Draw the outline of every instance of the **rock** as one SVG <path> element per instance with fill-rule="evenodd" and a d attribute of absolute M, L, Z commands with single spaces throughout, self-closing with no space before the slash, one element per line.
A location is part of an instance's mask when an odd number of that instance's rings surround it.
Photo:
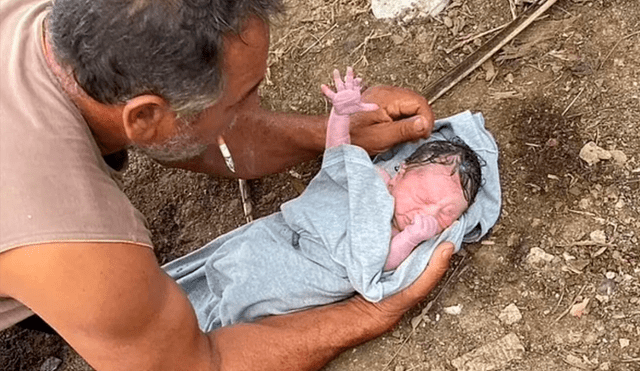
<path fill-rule="evenodd" d="M 508 325 L 510 325 L 518 322 L 522 319 L 522 315 L 516 305 L 512 303 L 503 309 L 499 316 L 500 321 Z"/>
<path fill-rule="evenodd" d="M 589 302 L 589 298 L 586 298 L 581 302 L 573 305 L 571 308 L 569 313 L 573 316 L 580 318 L 584 313 Z"/>
<path fill-rule="evenodd" d="M 40 366 L 40 371 L 56 371 L 62 362 L 63 361 L 59 359 L 54 357 L 50 357 L 45 360 L 45 362 Z"/>
<path fill-rule="evenodd" d="M 546 253 L 545 251 L 537 247 L 532 247 L 526 259 L 527 263 L 534 266 L 537 266 L 551 262 L 555 257 L 554 255 Z"/>
<path fill-rule="evenodd" d="M 593 142 L 589 142 L 582 147 L 581 151 L 580 149 L 579 157 L 586 162 L 591 166 L 597 163 L 601 160 L 607 160 L 612 158 L 612 154 L 608 151 L 598 146 Z"/>
<path fill-rule="evenodd" d="M 619 150 L 610 150 L 611 155 L 613 160 L 616 165 L 621 167 L 625 165 L 628 159 L 625 153 Z"/>
<path fill-rule="evenodd" d="M 596 366 L 594 365 L 586 359 L 581 359 L 571 354 L 568 354 L 565 358 L 565 362 L 569 364 L 570 365 L 582 370 L 591 370 L 595 369 Z"/>
<path fill-rule="evenodd" d="M 459 315 L 461 312 L 463 307 L 461 303 L 457 305 L 443 308 L 443 312 L 452 315 Z"/>
<path fill-rule="evenodd" d="M 404 41 L 403 37 L 399 35 L 395 35 L 395 34 L 391 36 L 391 38 L 392 42 L 396 45 L 399 45 L 403 43 Z"/>
<path fill-rule="evenodd" d="M 616 272 L 608 271 L 605 273 L 605 277 L 610 280 L 611 280 L 615 279 L 616 275 Z"/>
<path fill-rule="evenodd" d="M 606 242 L 606 235 L 604 231 L 602 230 L 595 230 L 590 233 L 590 237 L 591 241 L 596 242 L 594 243 L 605 244 Z"/>
<path fill-rule="evenodd" d="M 515 333 L 509 333 L 508 335 L 496 341 L 484 345 L 451 361 L 451 364 L 459 371 L 489 371 L 503 369 L 513 360 L 521 359 L 525 350 L 523 346 Z"/>
<path fill-rule="evenodd" d="M 630 345 L 630 341 L 627 339 L 622 338 L 618 340 L 621 348 L 624 348 Z"/>
<path fill-rule="evenodd" d="M 398 17 L 409 11 L 415 11 L 424 15 L 428 15 L 434 17 L 444 10 L 448 4 L 450 0 L 371 0 L 371 7 L 374 15 L 377 19 L 394 18 Z"/>

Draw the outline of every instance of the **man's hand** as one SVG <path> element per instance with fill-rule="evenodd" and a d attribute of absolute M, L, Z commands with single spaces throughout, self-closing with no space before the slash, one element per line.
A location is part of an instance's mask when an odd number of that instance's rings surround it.
<path fill-rule="evenodd" d="M 387 150 L 397 143 L 415 140 L 421 138 L 427 138 L 433 129 L 434 115 L 426 99 L 409 89 L 389 86 L 373 86 L 362 93 L 362 102 L 376 103 L 381 109 L 373 112 L 361 112 L 351 116 L 351 142 L 365 149 L 371 154 L 381 153 Z"/>
<path fill-rule="evenodd" d="M 400 321 L 404 313 L 424 299 L 436 286 L 449 267 L 449 262 L 454 250 L 454 245 L 449 242 L 443 242 L 438 246 L 431 259 L 427 267 L 420 277 L 410 286 L 402 291 L 383 300 L 377 303 L 372 303 L 368 302 L 360 296 L 357 296 L 352 299 L 360 308 L 364 314 L 369 316 L 380 323 L 382 332 L 387 331 Z"/>

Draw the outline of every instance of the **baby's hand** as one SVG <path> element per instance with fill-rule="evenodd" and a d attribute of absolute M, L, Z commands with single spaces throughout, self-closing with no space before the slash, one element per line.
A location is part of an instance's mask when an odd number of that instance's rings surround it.
<path fill-rule="evenodd" d="M 425 215 L 419 214 L 414 217 L 412 224 L 408 226 L 404 229 L 403 233 L 407 233 L 410 241 L 416 245 L 423 241 L 433 238 L 439 231 L 439 224 L 435 217 L 429 215 Z"/>
<path fill-rule="evenodd" d="M 354 78 L 352 67 L 347 67 L 347 70 L 344 83 L 342 80 L 339 72 L 337 69 L 333 71 L 335 85 L 337 92 L 333 92 L 329 87 L 323 84 L 321 87 L 322 91 L 331 101 L 336 114 L 341 115 L 350 115 L 358 112 L 373 111 L 377 110 L 379 108 L 377 104 L 371 103 L 364 103 L 361 101 L 360 86 L 362 80 L 359 78 Z"/>

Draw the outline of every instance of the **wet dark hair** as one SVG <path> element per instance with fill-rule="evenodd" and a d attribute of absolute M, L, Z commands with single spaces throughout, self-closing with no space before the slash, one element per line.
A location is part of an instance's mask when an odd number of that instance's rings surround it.
<path fill-rule="evenodd" d="M 48 19 L 48 30 L 55 55 L 60 63 L 70 66 L 79 85 L 89 96 L 101 103 L 112 104 L 122 103 L 139 95 L 154 94 L 165 98 L 178 114 L 189 115 L 196 114 L 215 102 L 222 90 L 223 84 L 222 68 L 223 35 L 228 32 L 240 32 L 244 19 L 253 14 L 266 20 L 283 9 L 282 0 L 54 0 Z"/>
<path fill-rule="evenodd" d="M 425 143 L 420 146 L 408 157 L 404 160 L 407 170 L 431 163 L 446 165 L 455 165 L 452 174 L 459 173 L 464 196 L 470 206 L 474 201 L 481 185 L 482 180 L 481 167 L 485 165 L 484 161 L 467 145 L 459 137 L 455 137 L 449 140 L 438 140 Z"/>

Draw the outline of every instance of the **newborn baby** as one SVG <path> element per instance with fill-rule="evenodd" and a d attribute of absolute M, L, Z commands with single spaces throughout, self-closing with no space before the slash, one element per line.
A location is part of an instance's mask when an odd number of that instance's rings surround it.
<path fill-rule="evenodd" d="M 395 202 L 392 224 L 392 238 L 389 254 L 383 270 L 394 270 L 411 252 L 421 242 L 432 238 L 447 228 L 462 215 L 473 202 L 480 186 L 481 176 L 481 164 L 476 154 L 462 141 L 436 141 L 426 143 L 416 149 L 414 153 L 406 159 L 396 175 L 392 178 L 382 167 L 378 170 Z M 334 104 L 328 121 L 326 147 L 329 148 L 350 143 L 349 128 L 349 115 L 359 112 L 377 110 L 378 105 L 363 103 L 360 98 L 361 79 L 353 77 L 353 70 L 349 66 L 343 83 L 338 70 L 334 70 L 334 79 L 337 92 L 333 92 L 328 86 L 322 84 L 322 91 Z"/>
<path fill-rule="evenodd" d="M 399 145 L 381 156 L 379 168 L 362 148 L 349 145 L 349 114 L 377 109 L 377 105 L 364 103 L 360 99 L 360 82 L 349 68 L 344 82 L 335 71 L 336 93 L 324 85 L 322 89 L 334 105 L 328 122 L 326 148 L 320 169 L 300 196 L 281 205 L 280 211 L 252 222 L 217 238 L 202 248 L 165 266 L 166 271 L 185 289 L 196 312 L 201 329 L 208 331 L 235 323 L 251 321 L 266 315 L 282 314 L 339 301 L 359 293 L 368 301 L 376 302 L 405 288 L 423 272 L 435 247 L 443 237 L 460 247 L 465 234 L 481 227 L 479 215 L 490 215 L 481 235 L 497 220 L 498 197 L 491 199 L 480 177 L 479 158 L 452 131 L 445 136 L 441 129 L 421 146 L 412 142 Z M 462 134 L 493 160 L 489 165 L 497 169 L 497 156 L 491 157 L 496 148 L 492 138 L 483 130 L 482 121 L 466 120 L 456 121 Z M 491 185 L 499 185 L 498 178 L 493 176 Z M 417 245 L 419 254 L 412 254 Z"/>

